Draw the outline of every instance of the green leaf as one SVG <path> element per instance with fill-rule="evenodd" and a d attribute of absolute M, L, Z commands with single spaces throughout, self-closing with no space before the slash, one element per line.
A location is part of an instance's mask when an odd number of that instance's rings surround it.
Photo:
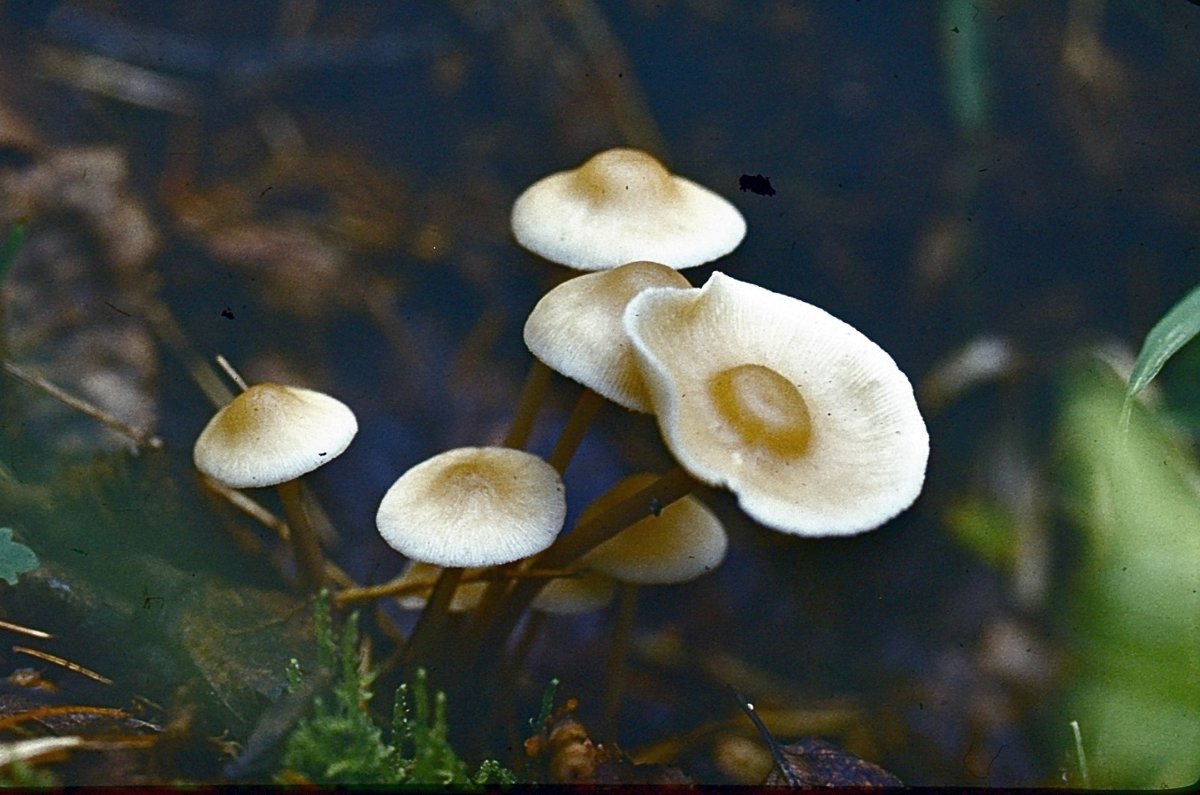
<path fill-rule="evenodd" d="M 1127 426 L 1130 403 L 1156 376 L 1168 359 L 1200 332 L 1200 284 L 1173 307 L 1148 333 L 1132 370 L 1122 411 L 1122 427 Z"/>
<path fill-rule="evenodd" d="M 36 569 L 39 565 L 39 561 L 35 553 L 28 547 L 12 540 L 12 529 L 7 527 L 0 527 L 0 576 L 10 585 L 16 585 L 19 575 Z"/>

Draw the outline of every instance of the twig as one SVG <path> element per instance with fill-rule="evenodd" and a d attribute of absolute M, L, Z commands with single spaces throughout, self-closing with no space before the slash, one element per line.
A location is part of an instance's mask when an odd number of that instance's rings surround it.
<path fill-rule="evenodd" d="M 113 680 L 73 662 L 39 650 L 23 646 L 15 645 L 12 648 L 14 652 L 26 654 L 60 666 L 103 684 L 109 685 L 113 684 Z"/>
<path fill-rule="evenodd" d="M 0 621 L 0 629 L 3 629 L 41 639 L 49 639 L 54 637 L 50 633 L 1 620 Z"/>
<path fill-rule="evenodd" d="M 95 420 L 132 441 L 136 447 L 157 450 L 162 449 L 164 443 L 157 435 L 135 428 L 89 402 L 70 393 L 45 379 L 22 368 L 5 359 L 0 362 L 7 373 L 21 381 L 48 394 L 66 405 Z"/>

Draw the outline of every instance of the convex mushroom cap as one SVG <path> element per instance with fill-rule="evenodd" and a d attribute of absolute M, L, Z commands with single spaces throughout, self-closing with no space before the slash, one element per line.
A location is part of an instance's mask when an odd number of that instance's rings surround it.
<path fill-rule="evenodd" d="M 377 528 L 388 544 L 409 558 L 446 567 L 477 567 L 509 563 L 542 551 L 553 542 L 564 523 L 566 508 L 563 485 L 556 471 L 539 457 L 518 450 L 496 447 L 466 447 L 443 452 L 413 467 L 403 474 L 386 493 L 377 512 Z"/>
<path fill-rule="evenodd" d="M 575 169 L 549 175 L 531 185 L 515 200 L 511 221 L 514 236 L 523 247 L 551 261 L 581 270 L 601 270 L 639 259 L 658 261 L 676 269 L 696 266 L 728 254 L 742 241 L 747 227 L 739 211 L 725 199 L 687 179 L 673 175 L 656 159 L 642 150 L 617 148 L 600 152 Z"/>
<path fill-rule="evenodd" d="M 909 382 L 888 354 L 851 326 L 815 306 L 715 272 L 703 288 L 687 291 L 651 288 L 635 297 L 626 309 L 625 322 L 666 443 L 681 465 L 701 481 L 730 488 L 748 514 L 770 528 L 801 535 L 847 535 L 875 528 L 912 504 L 922 487 L 929 449 L 928 435 Z"/>
<path fill-rule="evenodd" d="M 608 399 L 628 409 L 649 414 L 652 409 L 623 324 L 625 306 L 638 293 L 650 287 L 691 288 L 690 282 L 678 272 L 660 263 L 637 260 L 610 270 L 582 275 L 562 283 L 544 295 L 530 314 L 524 327 L 524 340 L 530 351 L 550 368 L 573 379 Z"/>
<path fill-rule="evenodd" d="M 288 482 L 316 469 L 341 454 L 348 446 L 357 432 L 357 421 L 352 411 L 337 399 L 313 390 L 271 383 L 259 383 L 251 386 L 215 414 L 198 437 L 194 447 L 194 463 L 199 471 L 232 488 L 264 487 Z"/>
<path fill-rule="evenodd" d="M 581 564 L 622 582 L 642 584 L 671 584 L 692 580 L 718 567 L 723 560 L 727 549 L 727 536 L 719 519 L 696 498 L 687 496 L 668 505 L 656 516 L 649 516 L 628 527 L 584 556 Z M 626 499 L 660 479 L 655 475 L 646 473 L 625 478 L 586 508 L 580 518 L 581 522 Z"/>
<path fill-rule="evenodd" d="M 574 576 L 556 578 L 547 583 L 533 600 L 530 606 L 534 610 L 545 613 L 560 615 L 572 615 L 590 612 L 601 609 L 611 602 L 615 591 L 615 584 L 611 578 L 593 571 L 583 571 Z"/>

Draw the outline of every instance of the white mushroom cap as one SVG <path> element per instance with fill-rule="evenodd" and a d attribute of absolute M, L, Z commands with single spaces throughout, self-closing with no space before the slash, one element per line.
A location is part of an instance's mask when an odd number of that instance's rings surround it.
<path fill-rule="evenodd" d="M 441 566 L 410 559 L 397 581 L 415 589 L 397 597 L 397 601 L 402 608 L 408 610 L 419 610 L 424 608 L 439 577 L 443 570 Z M 456 587 L 448 609 L 452 612 L 463 612 L 473 610 L 478 606 L 488 585 L 487 581 L 478 580 L 467 582 L 460 582 Z M 483 569 L 467 569 L 464 574 L 476 574 Z"/>
<path fill-rule="evenodd" d="M 357 433 L 357 421 L 352 411 L 337 399 L 316 391 L 271 383 L 259 383 L 251 386 L 215 414 L 198 437 L 194 447 L 194 463 L 201 472 L 232 488 L 264 487 L 287 482 L 318 468 L 343 453 Z"/>
<path fill-rule="evenodd" d="M 687 179 L 673 175 L 654 157 L 638 149 L 616 148 L 600 152 L 575 169 L 546 176 L 525 190 L 514 203 L 511 221 L 514 236 L 523 247 L 547 259 L 580 270 L 601 270 L 639 259 L 655 260 L 676 269 L 696 266 L 728 254 L 742 241 L 747 227 L 739 211 L 725 199 Z"/>
<path fill-rule="evenodd" d="M 377 512 L 377 526 L 386 543 L 411 559 L 449 567 L 489 566 L 512 562 L 541 551 L 551 544 L 563 526 L 566 510 L 564 491 L 559 475 L 541 458 L 518 450 L 496 447 L 471 447 L 449 450 L 412 467 L 388 489 Z"/>
<path fill-rule="evenodd" d="M 723 561 L 727 547 L 727 536 L 719 519 L 696 498 L 688 496 L 667 505 L 658 516 L 649 516 L 628 527 L 584 556 L 581 563 L 622 582 L 642 584 L 664 584 L 687 582 L 715 569 Z M 625 478 L 581 512 L 581 521 L 629 497 L 658 480 L 658 476 L 646 473 Z"/>
<path fill-rule="evenodd" d="M 615 591 L 615 585 L 613 579 L 598 573 L 585 571 L 576 576 L 555 578 L 546 584 L 530 604 L 531 608 L 540 612 L 561 615 L 572 615 L 595 611 L 604 607 L 611 602 Z"/>
<path fill-rule="evenodd" d="M 691 288 L 690 282 L 678 272 L 660 263 L 640 261 L 625 264 L 611 270 L 582 275 L 564 282 L 548 292 L 533 309 L 524 327 L 524 340 L 530 351 L 550 368 L 575 380 L 608 399 L 631 410 L 649 413 L 652 409 L 623 324 L 623 313 L 628 302 L 639 292 L 650 287 Z"/>
<path fill-rule="evenodd" d="M 666 443 L 682 466 L 701 481 L 730 488 L 748 514 L 770 528 L 801 535 L 847 535 L 875 528 L 909 506 L 921 491 L 929 450 L 928 435 L 909 382 L 886 352 L 846 323 L 809 304 L 715 272 L 703 288 L 689 291 L 650 289 L 633 298 L 626 311 L 625 322 Z"/>

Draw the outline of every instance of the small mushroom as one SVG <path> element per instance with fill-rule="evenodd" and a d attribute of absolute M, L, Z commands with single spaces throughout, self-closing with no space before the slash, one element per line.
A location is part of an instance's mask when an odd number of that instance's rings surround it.
<path fill-rule="evenodd" d="M 625 583 L 648 584 L 665 584 L 686 582 L 715 569 L 723 561 L 727 547 L 727 536 L 719 519 L 695 497 L 686 496 L 664 507 L 657 516 L 651 515 L 628 527 L 584 556 L 581 564 Z M 654 474 L 644 473 L 626 478 L 583 510 L 581 522 L 654 483 L 658 478 Z"/>
<path fill-rule="evenodd" d="M 626 308 L 625 323 L 666 444 L 682 466 L 700 481 L 730 488 L 748 514 L 770 528 L 799 535 L 847 535 L 875 528 L 909 506 L 921 491 L 929 449 L 928 435 L 909 382 L 887 353 L 854 328 L 815 306 L 715 272 L 702 288 L 688 291 L 652 288 L 636 296 Z"/>
<path fill-rule="evenodd" d="M 615 586 L 612 578 L 593 571 L 583 571 L 574 576 L 552 578 L 541 590 L 531 604 L 531 609 L 544 613 L 560 615 L 572 615 L 590 612 L 601 609 L 611 602 L 615 591 Z"/>
<path fill-rule="evenodd" d="M 598 153 L 576 169 L 548 175 L 527 188 L 514 203 L 511 222 L 515 239 L 524 247 L 548 260 L 580 270 L 602 270 L 640 259 L 653 260 L 677 269 L 699 265 L 730 253 L 741 242 L 747 229 L 740 212 L 725 199 L 685 178 L 673 175 L 650 154 L 636 149 L 615 148 Z"/>
<path fill-rule="evenodd" d="M 400 575 L 393 583 L 397 589 L 403 589 L 403 593 L 397 597 L 396 601 L 403 610 L 420 610 L 427 605 L 431 593 L 442 572 L 442 568 L 433 564 L 415 560 L 410 560 Z M 460 582 L 456 588 L 448 608 L 450 612 L 466 612 L 476 609 L 488 583 L 482 580 L 475 580 L 470 582 Z M 484 571 L 477 568 L 464 571 L 464 577 Z"/>
<path fill-rule="evenodd" d="M 652 408 L 623 325 L 624 310 L 629 301 L 642 290 L 652 287 L 691 288 L 690 282 L 678 272 L 660 263 L 637 260 L 610 270 L 587 274 L 568 280 L 546 293 L 531 312 L 524 327 L 524 340 L 530 351 L 550 368 L 577 381 L 598 394 L 630 410 L 649 413 Z"/>
<path fill-rule="evenodd" d="M 386 543 L 409 558 L 445 567 L 480 567 L 508 563 L 533 555 L 549 546 L 562 528 L 566 510 L 564 491 L 559 475 L 539 457 L 522 451 L 497 447 L 465 447 L 446 451 L 412 467 L 398 479 L 386 493 L 377 512 L 377 527 Z"/>
<path fill-rule="evenodd" d="M 198 437 L 193 450 L 194 464 L 201 473 L 231 488 L 276 486 L 290 526 L 298 573 L 303 585 L 312 587 L 323 579 L 323 564 L 318 541 L 303 506 L 298 478 L 334 459 L 344 451 L 357 433 L 357 421 L 352 411 L 336 398 L 312 390 L 272 383 L 262 383 L 250 386 L 214 415 Z"/>

